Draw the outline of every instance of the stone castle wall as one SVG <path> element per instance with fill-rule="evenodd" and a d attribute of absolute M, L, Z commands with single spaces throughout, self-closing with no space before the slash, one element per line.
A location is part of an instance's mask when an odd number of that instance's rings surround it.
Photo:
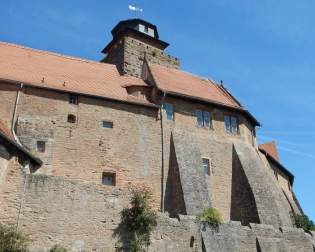
<path fill-rule="evenodd" d="M 166 102 L 175 104 L 174 122 L 166 120 L 166 113 L 162 110 L 162 119 L 157 109 L 80 96 L 78 105 L 68 104 L 68 94 L 54 91 L 24 87 L 17 108 L 17 133 L 22 143 L 43 160 L 44 165 L 36 172 L 47 175 L 61 176 L 72 180 L 89 181 L 100 185 L 103 172 L 116 172 L 116 186 L 121 187 L 140 186 L 149 187 L 153 191 L 156 209 L 162 208 L 167 211 L 173 208 L 168 199 L 176 198 L 178 209 L 174 212 L 179 213 L 198 214 L 206 205 L 199 205 L 201 197 L 212 206 L 218 208 L 222 213 L 225 220 L 238 220 L 244 223 L 255 222 L 255 214 L 250 218 L 255 209 L 250 184 L 246 189 L 239 186 L 245 185 L 236 179 L 241 178 L 246 182 L 246 176 L 242 173 L 242 169 L 237 169 L 233 165 L 233 141 L 237 140 L 252 145 L 252 130 L 244 117 L 238 114 L 240 123 L 239 128 L 240 134 L 232 135 L 225 132 L 223 118 L 225 113 L 231 112 L 217 109 L 213 107 L 172 98 L 167 98 Z M 0 99 L 0 105 L 8 108 L 9 113 L 3 114 L 4 119 L 10 126 L 16 95 L 16 91 L 11 84 L 1 84 L 1 88 L 6 91 L 0 92 L 0 97 L 11 99 Z M 211 111 L 213 128 L 209 129 L 197 127 L 196 109 Z M 209 158 L 211 175 L 203 176 L 201 162 L 202 158 Z M 45 153 L 36 152 L 36 141 L 46 141 Z M 113 121 L 113 129 L 102 128 L 102 120 Z M 76 116 L 76 124 L 67 122 L 68 113 Z M 195 158 L 194 166 L 189 159 L 193 153 Z M 196 195 L 190 193 L 195 191 L 196 186 L 200 186 Z M 163 142 L 161 128 L 161 118 L 163 124 Z M 184 204 L 186 197 L 186 202 L 191 202 L 190 206 Z M 289 199 L 294 198 L 291 191 Z M 249 203 L 241 206 L 240 202 Z M 192 164 L 196 170 L 190 169 Z M 234 211 L 242 209 L 242 213 Z M 240 191 L 245 193 L 240 197 Z M 203 191 L 202 196 L 197 195 Z M 171 170 L 177 166 L 176 170 Z"/>
<path fill-rule="evenodd" d="M 67 178 L 90 181 L 101 185 L 103 172 L 116 172 L 116 185 L 124 187 L 143 185 L 152 188 L 158 209 L 160 204 L 160 193 L 161 161 L 160 126 L 157 122 L 157 109 L 148 108 L 141 106 L 132 106 L 120 103 L 80 96 L 78 105 L 68 104 L 68 94 L 26 87 L 21 93 L 17 111 L 17 120 L 16 131 L 22 143 L 43 160 L 44 164 L 37 172 L 48 175 L 62 176 Z M 10 91 L 8 97 L 12 96 L 11 101 L 1 99 L 0 103 L 5 102 L 4 106 L 10 107 L 14 106 L 16 91 L 10 87 L 14 86 L 8 83 L 7 87 Z M 45 153 L 36 152 L 36 141 L 46 141 Z M 113 129 L 102 128 L 102 120 L 113 122 Z M 76 123 L 67 123 L 68 114 L 76 115 Z M 8 114 L 5 118 L 10 125 L 12 116 Z"/>
<path fill-rule="evenodd" d="M 114 251 L 122 246 L 127 251 L 129 242 L 116 235 L 119 231 L 120 218 L 119 213 L 123 208 L 128 206 L 130 195 L 129 191 L 122 188 L 110 188 L 97 185 L 93 183 L 67 180 L 59 177 L 38 175 L 26 175 L 13 165 L 9 168 L 7 182 L 3 186 L 4 190 L 0 194 L 0 222 L 12 223 L 18 225 L 18 229 L 30 235 L 32 240 L 31 251 L 46 251 L 56 244 L 60 244 L 74 251 Z M 285 228 L 276 229 L 271 225 L 252 224 L 243 227 L 239 222 L 230 222 L 220 225 L 217 230 L 200 224 L 195 217 L 181 215 L 177 218 L 170 218 L 164 214 L 158 214 L 158 224 L 151 237 L 151 244 L 148 251 L 169 251 L 176 252 L 193 251 L 197 252 L 216 251 L 220 252 L 231 251 L 258 251 L 262 252 L 279 251 L 302 251 L 313 252 L 315 240 L 315 234 L 305 234 L 301 229 Z"/>

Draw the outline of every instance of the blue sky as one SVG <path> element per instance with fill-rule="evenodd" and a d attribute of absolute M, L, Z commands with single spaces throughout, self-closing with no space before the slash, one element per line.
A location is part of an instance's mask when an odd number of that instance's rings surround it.
<path fill-rule="evenodd" d="M 313 146 L 315 138 L 315 120 L 313 120 L 315 105 L 315 53 L 314 49 L 315 39 L 314 27 L 315 23 L 315 2 L 311 0 L 296 1 L 290 0 L 262 0 L 258 1 L 248 0 L 205 0 L 185 1 L 174 0 L 170 1 L 134 0 L 91 0 L 87 1 L 73 0 L 34 0 L 30 1 L 20 0 L 2 0 L 0 11 L 0 40 L 32 47 L 95 60 L 103 58 L 100 52 L 111 39 L 110 31 L 119 20 L 131 18 L 135 15 L 128 10 L 128 4 L 137 4 L 145 10 L 138 16 L 157 25 L 161 39 L 170 42 L 169 53 L 181 59 L 183 69 L 218 81 L 223 80 L 225 85 L 255 116 L 264 126 L 258 130 L 259 141 L 277 140 L 282 163 L 296 175 L 294 189 L 306 214 L 315 221 L 315 203 L 312 193 L 315 176 L 315 150 Z"/>

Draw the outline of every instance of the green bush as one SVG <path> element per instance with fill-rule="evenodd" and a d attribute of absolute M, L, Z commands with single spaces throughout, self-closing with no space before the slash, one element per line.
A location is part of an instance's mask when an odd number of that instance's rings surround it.
<path fill-rule="evenodd" d="M 150 242 L 150 237 L 151 233 L 157 224 L 157 216 L 155 212 L 151 208 L 149 202 L 150 198 L 150 194 L 147 192 L 134 191 L 132 196 L 131 201 L 130 207 L 123 210 L 121 216 L 122 223 L 124 223 L 131 234 L 130 250 L 133 252 L 144 251 L 143 246 L 149 246 Z"/>
<path fill-rule="evenodd" d="M 48 251 L 51 252 L 67 252 L 67 249 L 60 245 L 55 245 Z"/>
<path fill-rule="evenodd" d="M 218 226 L 218 225 L 223 223 L 223 218 L 221 214 L 217 209 L 213 208 L 206 208 L 199 216 L 199 217 L 201 220 L 201 221 L 206 223 L 210 225 L 211 226 Z"/>
<path fill-rule="evenodd" d="M 18 231 L 16 231 L 14 227 L 1 224 L 0 225 L 0 252 L 26 252 L 28 251 L 29 237 Z"/>
<path fill-rule="evenodd" d="M 302 215 L 291 213 L 291 216 L 292 222 L 295 227 L 304 229 L 305 232 L 311 231 L 315 231 L 315 225 L 313 221 L 309 219 L 307 215 L 302 214 Z"/>

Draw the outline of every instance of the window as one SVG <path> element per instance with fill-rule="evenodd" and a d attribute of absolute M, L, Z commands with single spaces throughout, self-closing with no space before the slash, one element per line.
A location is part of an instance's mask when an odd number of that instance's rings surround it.
<path fill-rule="evenodd" d="M 288 183 L 288 188 L 290 192 L 292 188 L 291 189 L 291 184 L 289 180 Z"/>
<path fill-rule="evenodd" d="M 207 111 L 205 111 L 197 110 L 196 115 L 197 113 L 197 124 L 198 128 L 204 127 L 209 128 L 211 128 L 211 117 L 209 112 Z"/>
<path fill-rule="evenodd" d="M 43 153 L 45 152 L 45 141 L 37 141 L 37 151 Z"/>
<path fill-rule="evenodd" d="M 103 172 L 102 177 L 102 184 L 105 185 L 115 186 L 116 184 L 116 173 L 112 172 Z"/>
<path fill-rule="evenodd" d="M 78 103 L 78 96 L 77 95 L 69 94 L 69 102 L 70 104 L 74 104 L 77 105 Z"/>
<path fill-rule="evenodd" d="M 109 121 L 103 121 L 102 123 L 102 127 L 105 128 L 113 128 L 113 122 Z"/>
<path fill-rule="evenodd" d="M 206 111 L 204 113 L 204 125 L 206 128 L 210 128 L 211 126 L 211 122 L 210 113 Z"/>
<path fill-rule="evenodd" d="M 202 111 L 198 110 L 197 111 L 197 125 L 199 128 L 203 127 L 203 115 Z"/>
<path fill-rule="evenodd" d="M 210 164 L 209 159 L 205 158 L 204 158 L 202 160 L 203 171 L 204 175 L 210 175 Z"/>
<path fill-rule="evenodd" d="M 173 104 L 165 103 L 164 105 L 163 103 L 163 108 L 165 109 L 167 117 L 167 120 L 173 120 L 174 116 L 174 108 Z"/>
<path fill-rule="evenodd" d="M 75 123 L 76 121 L 76 116 L 72 114 L 68 114 L 68 118 L 67 119 L 68 123 Z"/>
<path fill-rule="evenodd" d="M 278 174 L 276 170 L 274 170 L 274 174 L 277 180 L 278 180 Z"/>
<path fill-rule="evenodd" d="M 231 116 L 225 115 L 224 117 L 224 121 L 226 132 L 232 133 L 233 134 L 237 134 L 238 132 L 238 122 L 236 117 L 235 116 Z"/>
<path fill-rule="evenodd" d="M 148 26 L 144 26 L 144 32 L 147 33 L 149 32 L 149 30 Z"/>

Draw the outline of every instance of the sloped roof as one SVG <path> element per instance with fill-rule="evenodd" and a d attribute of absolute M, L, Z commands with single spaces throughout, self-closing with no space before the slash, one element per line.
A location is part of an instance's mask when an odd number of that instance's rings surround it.
<path fill-rule="evenodd" d="M 5 126 L 4 123 L 3 124 L 0 120 L 0 134 L 13 141 L 15 141 L 14 137 L 10 129 Z"/>
<path fill-rule="evenodd" d="M 39 165 L 43 164 L 42 163 L 42 161 L 27 150 L 16 141 L 13 135 L 11 130 L 5 126 L 5 124 L 0 121 L 0 137 L 2 137 L 3 138 L 20 151 L 22 152 L 30 158 L 31 160 Z"/>
<path fill-rule="evenodd" d="M 203 100 L 213 101 L 213 102 L 231 107 L 242 108 L 240 104 L 219 86 L 210 80 L 199 77 L 184 71 L 155 64 L 150 63 L 149 66 L 154 79 L 160 90 L 168 92 L 171 92 L 202 99 Z"/>
<path fill-rule="evenodd" d="M 142 79 L 131 77 L 120 76 L 115 65 L 97 62 L 33 49 L 7 43 L 0 42 L 0 79 L 5 80 L 16 81 L 39 87 L 78 93 L 135 103 L 149 105 L 153 105 L 149 101 L 128 95 L 127 90 L 122 86 L 133 85 L 147 85 Z"/>
<path fill-rule="evenodd" d="M 271 156 L 276 160 L 279 161 L 279 157 L 278 152 L 276 147 L 276 143 L 273 141 L 271 142 L 269 142 L 262 144 L 259 145 L 259 148 L 264 150 Z"/>
<path fill-rule="evenodd" d="M 184 71 L 159 65 L 158 64 L 148 63 L 149 69 L 156 84 L 159 89 L 164 92 L 171 94 L 189 97 L 194 99 L 212 103 L 235 109 L 241 110 L 243 112 L 253 120 L 256 125 L 260 126 L 260 124 L 223 86 L 224 85 L 219 85 L 208 79 L 200 77 Z"/>
<path fill-rule="evenodd" d="M 258 147 L 259 151 L 263 153 L 269 161 L 273 163 L 275 165 L 285 174 L 289 177 L 289 182 L 290 180 L 291 185 L 293 185 L 294 179 L 294 175 L 285 167 L 281 164 L 279 160 L 279 156 L 277 150 L 275 142 L 273 141 L 274 142 L 269 142 L 264 144 L 260 144 Z"/>

